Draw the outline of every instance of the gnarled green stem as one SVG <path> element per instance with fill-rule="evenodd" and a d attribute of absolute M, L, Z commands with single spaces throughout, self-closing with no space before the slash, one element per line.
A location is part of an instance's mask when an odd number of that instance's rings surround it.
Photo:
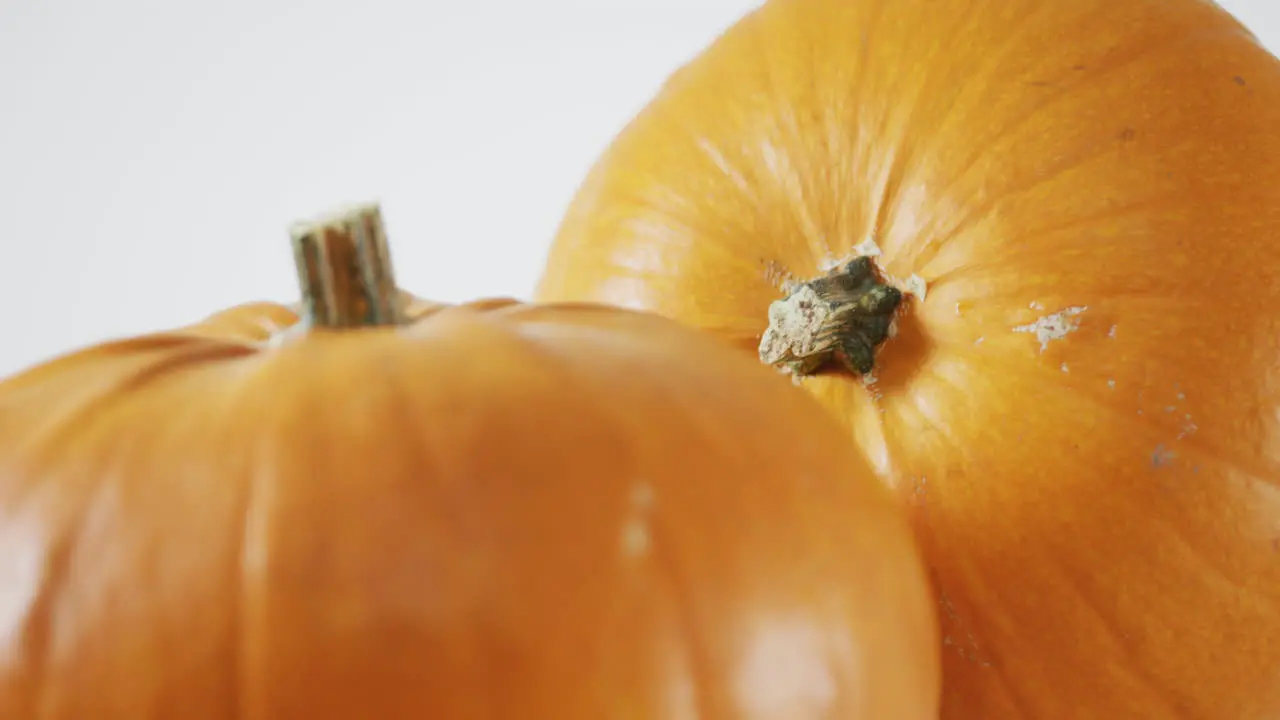
<path fill-rule="evenodd" d="M 888 338 L 894 314 L 903 299 L 903 292 L 879 280 L 869 257 L 860 257 L 818 278 L 797 286 L 787 297 L 770 304 L 769 325 L 762 338 L 759 348 L 760 361 L 799 376 L 811 375 L 834 360 L 855 375 L 866 375 L 874 369 L 877 348 Z"/>

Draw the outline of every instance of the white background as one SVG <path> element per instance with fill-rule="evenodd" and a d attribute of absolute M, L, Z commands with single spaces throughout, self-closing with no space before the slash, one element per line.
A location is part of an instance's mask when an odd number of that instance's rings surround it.
<path fill-rule="evenodd" d="M 594 158 L 669 75 L 758 0 L 386 0 L 303 2 L 299 0 L 0 0 L 0 375 L 89 342 L 191 322 L 221 307 L 258 299 L 292 300 L 296 294 L 286 231 L 290 222 L 356 201 L 382 201 L 401 285 L 433 299 L 452 301 L 487 295 L 527 296 L 563 209 Z M 1273 50 L 1280 48 L 1280 0 L 1223 0 Z"/>

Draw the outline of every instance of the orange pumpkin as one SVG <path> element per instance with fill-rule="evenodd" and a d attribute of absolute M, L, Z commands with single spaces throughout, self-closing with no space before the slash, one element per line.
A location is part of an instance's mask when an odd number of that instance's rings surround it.
<path fill-rule="evenodd" d="M 923 720 L 936 716 L 939 688 L 938 636 L 927 579 L 904 515 L 818 405 L 773 373 L 666 319 L 602 307 L 528 305 L 498 300 L 445 308 L 393 293 L 376 213 L 363 210 L 297 234 L 308 325 L 283 306 L 260 304 L 237 308 L 181 331 L 113 342 L 64 357 L 0 383 L 0 717 L 29 720 L 184 718 L 847 718 Z"/>
<path fill-rule="evenodd" d="M 1225 11 L 1205 0 L 773 0 L 743 19 L 673 77 L 597 162 L 565 215 L 536 295 L 541 301 L 588 300 L 653 311 L 707 330 L 793 375 L 840 419 L 886 483 L 908 504 L 937 587 L 944 634 L 944 718 L 965 719 L 1280 718 L 1280 188 L 1280 65 Z"/>

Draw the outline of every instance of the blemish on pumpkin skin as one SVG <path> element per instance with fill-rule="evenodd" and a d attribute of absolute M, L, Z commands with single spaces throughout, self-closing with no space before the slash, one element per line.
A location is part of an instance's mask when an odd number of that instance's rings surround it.
<path fill-rule="evenodd" d="M 883 253 L 875 240 L 874 236 L 870 236 L 858 244 L 853 249 L 854 256 L 878 257 Z M 832 266 L 838 265 L 840 261 L 836 261 Z"/>
<path fill-rule="evenodd" d="M 1171 465 L 1176 458 L 1176 454 L 1170 450 L 1163 444 L 1158 444 L 1153 452 L 1150 460 L 1152 469 L 1159 469 Z"/>
<path fill-rule="evenodd" d="M 798 282 L 790 271 L 777 261 L 771 260 L 766 263 L 764 273 L 765 278 L 768 283 L 777 290 L 785 294 L 791 292 L 798 284 Z"/>
<path fill-rule="evenodd" d="M 646 483 L 639 483 L 632 489 L 631 500 L 631 504 L 635 509 L 646 511 L 652 507 L 654 503 L 654 494 L 651 486 Z"/>
<path fill-rule="evenodd" d="M 928 490 L 928 482 L 926 477 L 921 476 L 914 479 L 912 486 L 913 496 L 918 499 L 921 503 L 925 503 Z"/>
<path fill-rule="evenodd" d="M 910 495 L 908 499 L 909 505 L 916 510 L 919 514 L 926 522 L 929 515 L 929 503 L 927 478 L 923 477 L 917 477 L 912 480 Z"/>
<path fill-rule="evenodd" d="M 938 602 L 946 618 L 951 621 L 959 628 L 964 630 L 965 636 L 962 642 L 958 642 L 949 635 L 943 636 L 943 645 L 952 649 L 966 659 L 981 667 L 991 667 L 991 663 L 979 656 L 980 650 L 976 639 L 971 632 L 964 628 L 963 622 L 958 615 L 953 604 L 944 591 L 938 591 Z"/>
<path fill-rule="evenodd" d="M 630 517 L 624 522 L 621 535 L 621 545 L 623 553 L 630 557 L 641 557 L 647 554 L 651 545 L 651 539 L 647 515 L 654 502 L 654 496 L 652 488 L 648 484 L 642 483 L 632 488 L 630 500 Z"/>
<path fill-rule="evenodd" d="M 886 409 L 878 403 L 883 399 L 883 395 L 878 386 L 878 380 L 873 371 L 860 377 L 873 404 L 877 405 L 878 411 L 883 414 Z"/>
<path fill-rule="evenodd" d="M 905 294 L 914 296 L 921 302 L 925 301 L 927 294 L 927 285 L 925 280 L 917 274 L 913 274 L 902 282 L 900 288 Z"/>
<path fill-rule="evenodd" d="M 828 272 L 840 266 L 842 263 L 840 258 L 832 254 L 827 253 L 818 264 L 819 270 L 824 273 Z"/>
<path fill-rule="evenodd" d="M 639 557 L 647 554 L 650 546 L 650 537 L 647 525 L 642 519 L 632 518 L 623 526 L 622 545 L 624 554 L 631 557 Z"/>
<path fill-rule="evenodd" d="M 1179 440 L 1183 439 L 1188 436 L 1193 434 L 1198 430 L 1198 426 L 1193 422 L 1190 414 L 1184 415 L 1184 422 L 1177 438 Z"/>
<path fill-rule="evenodd" d="M 1087 311 L 1088 306 L 1073 306 L 1042 317 L 1032 323 L 1014 327 L 1012 332 L 1033 334 L 1040 343 L 1040 352 L 1043 353 L 1047 348 L 1049 343 L 1056 340 L 1061 340 L 1079 328 L 1078 316 Z"/>

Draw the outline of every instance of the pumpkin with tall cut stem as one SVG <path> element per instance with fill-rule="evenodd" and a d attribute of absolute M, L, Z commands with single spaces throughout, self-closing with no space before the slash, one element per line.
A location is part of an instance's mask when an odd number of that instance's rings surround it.
<path fill-rule="evenodd" d="M 815 402 L 765 369 L 661 317 L 586 305 L 537 306 L 496 299 L 451 307 L 427 303 L 396 290 L 377 208 L 361 208 L 296 230 L 303 322 L 289 307 L 262 302 L 232 309 L 188 329 L 102 344 L 55 360 L 0 383 L 0 718 L 30 720 L 462 719 L 821 718 L 929 720 L 939 697 L 938 637 L 926 575 L 904 515 Z"/>

